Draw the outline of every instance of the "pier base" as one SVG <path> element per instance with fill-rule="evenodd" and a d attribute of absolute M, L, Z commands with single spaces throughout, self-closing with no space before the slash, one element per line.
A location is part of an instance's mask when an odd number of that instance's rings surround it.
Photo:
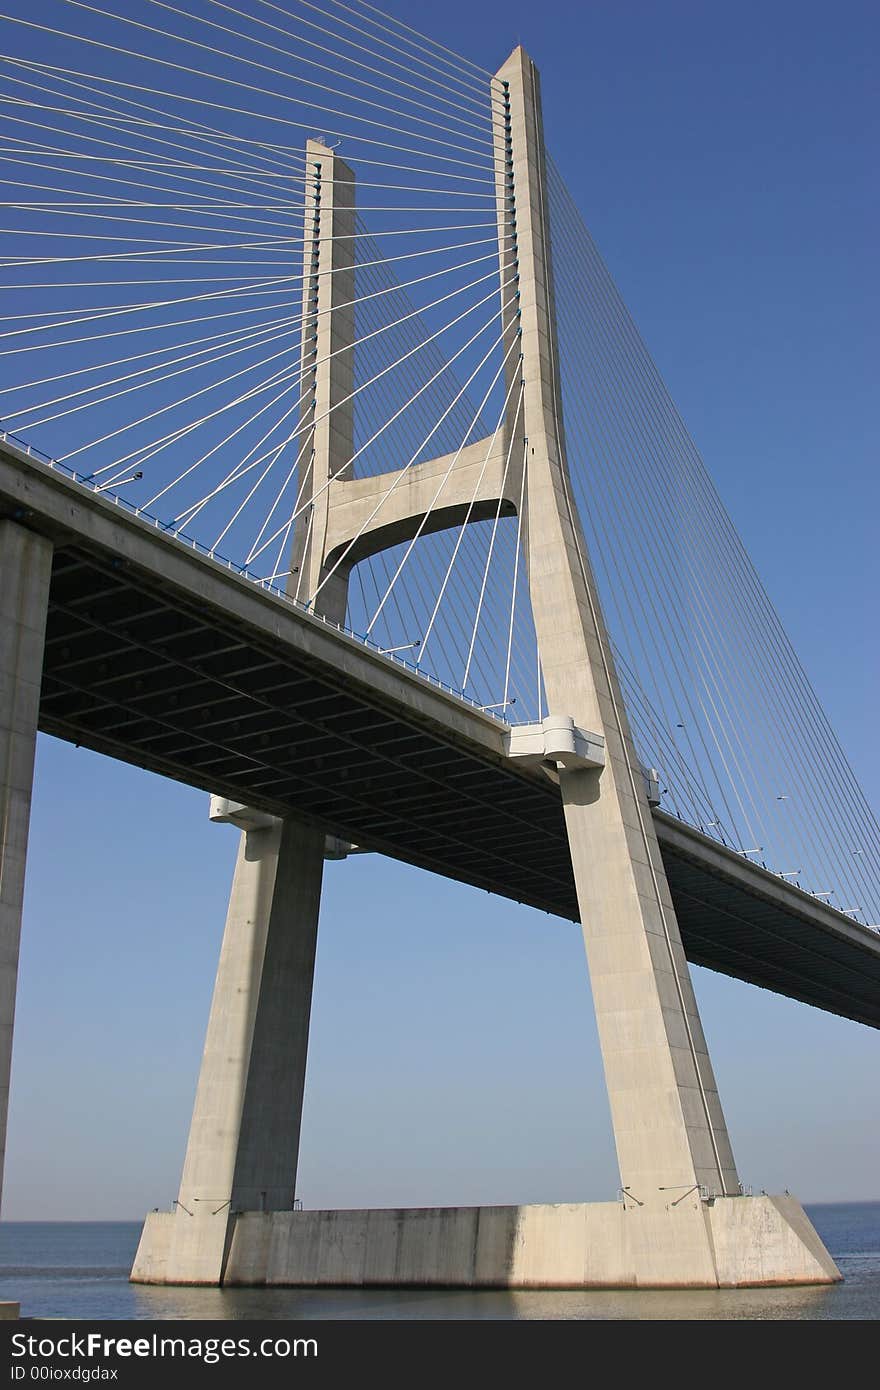
<path fill-rule="evenodd" d="M 647 1210 L 619 1203 L 461 1208 L 251 1212 L 218 1216 L 226 1232 L 228 1254 L 220 1281 L 167 1275 L 175 1224 L 188 1219 L 183 1213 L 159 1212 L 148 1215 L 131 1275 L 132 1282 L 152 1284 L 219 1282 L 227 1286 L 533 1288 L 717 1288 L 833 1284 L 842 1277 L 797 1200 L 789 1195 L 702 1199 L 695 1194 L 673 1205 Z"/>

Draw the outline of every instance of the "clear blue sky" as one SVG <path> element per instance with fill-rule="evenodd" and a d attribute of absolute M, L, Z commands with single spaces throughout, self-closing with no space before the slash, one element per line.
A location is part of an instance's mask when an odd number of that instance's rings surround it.
<path fill-rule="evenodd" d="M 870 798 L 877 803 L 877 587 L 876 258 L 877 59 L 880 13 L 872 3 L 632 3 L 449 3 L 392 7 L 409 21 L 493 69 L 520 40 L 542 66 L 547 140 L 697 442 Z M 579 928 L 375 857 L 327 866 L 298 1191 L 307 1206 L 611 1199 L 617 1178 Z M 208 825 L 205 796 L 49 739 L 40 739 L 21 964 L 4 1216 L 135 1218 L 176 1194 L 235 847 L 234 831 Z M 878 1198 L 877 1042 L 873 1031 L 699 969 L 695 983 L 743 1180 L 758 1189 L 790 1189 L 806 1200 Z"/>

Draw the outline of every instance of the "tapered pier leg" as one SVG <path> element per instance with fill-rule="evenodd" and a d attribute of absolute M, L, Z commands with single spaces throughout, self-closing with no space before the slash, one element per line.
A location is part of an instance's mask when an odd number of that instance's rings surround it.
<path fill-rule="evenodd" d="M 262 1212 L 291 1210 L 294 1200 L 325 839 L 324 833 L 292 819 L 249 830 L 241 839 L 211 1009 L 182 1179 L 175 1211 L 148 1218 L 132 1274 L 134 1280 L 160 1273 L 169 1283 L 222 1283 L 231 1215 L 239 1211 Z"/>
<path fill-rule="evenodd" d="M 549 713 L 600 736 L 605 756 L 558 772 L 622 1178 L 622 1200 L 589 1206 L 338 1212 L 290 1212 L 324 838 L 301 827 L 250 835 L 239 862 L 177 1214 L 149 1217 L 132 1277 L 140 1281 L 300 1285 L 458 1285 L 480 1287 L 681 1287 L 834 1282 L 839 1273 L 797 1203 L 791 1198 L 743 1198 L 616 673 L 567 472 L 555 333 L 543 143 L 537 73 L 520 48 L 496 75 L 504 117 L 494 123 L 502 281 L 514 267 L 519 294 L 503 311 L 508 388 L 523 388 L 507 424 L 508 437 L 521 447 L 525 508 L 520 522 Z M 353 174 L 321 141 L 307 145 L 302 428 L 305 472 L 289 577 L 293 596 L 338 622 L 344 617 L 347 577 L 326 562 L 334 489 L 345 496 L 352 457 Z"/>
<path fill-rule="evenodd" d="M 549 708 L 605 738 L 605 768 L 562 771 L 560 781 L 624 1193 L 639 1210 L 661 1207 L 700 1187 L 719 1197 L 739 1192 L 736 1170 L 619 685 L 567 473 L 558 377 L 538 79 L 531 60 L 518 48 L 502 69 L 506 129 L 496 137 L 504 183 L 499 190 L 499 215 L 518 256 L 527 476 L 526 552 L 534 617 Z"/>
<path fill-rule="evenodd" d="M 325 834 L 293 819 L 247 831 L 241 838 L 184 1171 L 174 1216 L 157 1212 L 147 1218 L 131 1277 L 134 1281 L 222 1283 L 233 1213 L 287 1211 L 293 1204 L 323 861 Z M 288 593 L 337 623 L 345 620 L 348 577 L 325 572 L 324 549 L 331 481 L 347 476 L 353 451 L 353 392 L 355 178 L 350 168 L 318 140 L 306 144 L 305 239 L 303 253 L 303 314 L 300 394 L 300 502 L 292 536 Z"/>
<path fill-rule="evenodd" d="M 733 1154 L 635 750 L 567 468 L 555 323 L 548 201 L 538 74 L 527 54 L 518 47 L 498 73 L 505 119 L 496 129 L 497 207 L 502 246 L 513 245 L 518 271 L 518 307 L 507 315 L 506 334 L 521 334 L 527 511 L 522 521 L 533 613 L 550 713 L 567 716 L 605 741 L 605 767 L 560 770 L 559 778 L 619 1162 L 629 1266 L 636 1282 L 693 1285 L 752 1281 L 768 1254 L 767 1217 L 742 1198 Z M 797 1282 L 810 1263 L 803 1250 L 815 1245 L 825 1279 L 837 1273 L 797 1203 L 775 1201 L 776 1244 L 772 1282 Z M 726 1245 L 727 1230 L 737 1232 L 735 1245 Z"/>
<path fill-rule="evenodd" d="M 17 975 L 26 857 L 52 553 L 51 542 L 8 520 L 0 523 L 0 1185 L 2 1189 Z"/>

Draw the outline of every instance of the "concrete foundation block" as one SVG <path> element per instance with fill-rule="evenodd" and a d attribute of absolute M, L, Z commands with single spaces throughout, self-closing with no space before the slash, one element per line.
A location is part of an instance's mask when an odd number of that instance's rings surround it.
<path fill-rule="evenodd" d="M 175 1212 L 157 1212 L 149 1213 L 144 1224 L 130 1277 L 132 1282 L 151 1284 L 164 1284 L 172 1282 L 169 1278 L 169 1255 L 175 1219 Z"/>
<path fill-rule="evenodd" d="M 783 1196 L 719 1200 L 705 1208 L 712 1239 L 719 1286 L 728 1287 L 838 1282 L 842 1277 L 798 1201 L 787 1194 Z"/>
<path fill-rule="evenodd" d="M 220 1276 L 208 1272 L 216 1256 L 215 1240 L 224 1221 L 211 1232 L 184 1213 L 153 1213 L 147 1218 L 131 1277 L 133 1282 L 153 1284 L 223 1284 L 228 1286 L 530 1288 L 712 1288 L 832 1284 L 842 1277 L 797 1200 L 791 1197 L 729 1197 L 704 1200 L 696 1193 L 645 1209 L 631 1203 L 571 1204 L 470 1208 L 250 1212 L 229 1217 L 225 1261 Z"/>

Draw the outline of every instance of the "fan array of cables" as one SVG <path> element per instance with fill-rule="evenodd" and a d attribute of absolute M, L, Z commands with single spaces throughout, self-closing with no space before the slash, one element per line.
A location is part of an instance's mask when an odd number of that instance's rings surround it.
<path fill-rule="evenodd" d="M 329 349 L 351 354 L 351 390 L 329 409 L 351 412 L 351 437 L 339 476 L 388 480 L 369 519 L 390 507 L 400 475 L 446 458 L 415 534 L 354 564 L 348 579 L 347 628 L 512 722 L 547 713 L 523 557 L 525 458 L 516 456 L 523 388 L 506 325 L 517 294 L 514 252 L 498 225 L 497 188 L 505 129 L 503 91 L 492 75 L 363 0 L 179 0 L 44 1 L 38 15 L 22 0 L 10 0 L 0 67 L 0 413 L 4 428 L 80 478 L 318 612 L 321 595 L 291 558 L 315 500 L 310 477 L 318 422 L 307 400 L 316 364 L 306 360 L 310 241 L 308 139 L 317 137 L 354 175 L 356 216 L 338 237 L 349 244 L 351 343 Z M 598 577 L 628 711 L 642 762 L 660 769 L 663 807 L 863 921 L 880 922 L 880 831 L 695 449 L 552 161 L 548 195 L 568 459 L 578 508 Z M 433 526 L 463 450 L 499 458 L 520 502 L 475 513 L 480 468 L 471 505 L 448 530 Z"/>
<path fill-rule="evenodd" d="M 665 809 L 871 926 L 880 922 L 880 833 L 876 820 L 698 453 L 553 161 L 549 161 L 548 190 L 568 463 L 615 650 L 616 664 L 640 757 L 660 771 Z"/>
<path fill-rule="evenodd" d="M 501 315 L 515 294 L 512 270 L 498 239 L 495 180 L 499 99 L 489 74 L 363 3 L 226 4 L 216 0 L 144 0 L 137 7 L 48 0 L 37 21 L 26 4 L 7 14 L 0 119 L 2 321 L 0 415 L 7 430 L 79 476 L 305 602 L 315 599 L 290 582 L 291 532 L 308 503 L 306 481 L 312 438 L 303 417 L 307 370 L 301 358 L 304 322 L 306 141 L 316 136 L 344 158 L 356 177 L 357 221 L 354 232 L 354 447 L 348 477 L 405 470 L 499 434 L 505 405 Z M 499 515 L 435 535 L 427 522 L 412 543 L 357 564 L 351 578 L 348 627 L 484 705 L 528 714 L 542 695 L 516 518 Z"/>

